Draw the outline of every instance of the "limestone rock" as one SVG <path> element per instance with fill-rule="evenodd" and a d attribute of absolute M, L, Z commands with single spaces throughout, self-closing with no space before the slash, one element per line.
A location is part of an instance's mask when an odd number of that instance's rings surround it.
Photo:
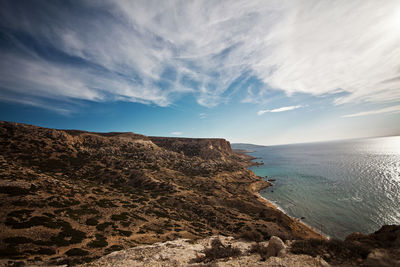
<path fill-rule="evenodd" d="M 263 266 L 300 267 L 327 267 L 331 266 L 320 257 L 314 257 L 307 255 L 295 255 L 287 252 L 282 258 L 275 257 L 271 257 L 265 261 L 260 261 L 259 254 L 246 254 L 254 243 L 223 236 L 219 236 L 213 236 L 198 240 L 195 242 L 190 242 L 186 239 L 181 239 L 150 245 L 137 247 L 112 253 L 101 258 L 93 262 L 85 264 L 80 267 L 107 267 L 154 266 L 164 267 L 173 266 L 204 266 L 227 267 L 237 267 L 244 266 L 259 267 Z M 243 256 L 224 258 L 209 262 L 203 262 L 199 263 L 193 262 L 193 259 L 202 255 L 205 248 L 210 246 L 211 241 L 217 238 L 225 245 L 239 248 Z M 273 244 L 281 244 L 277 238 L 272 239 Z M 280 251 L 287 250 L 282 248 Z"/>
<path fill-rule="evenodd" d="M 381 249 L 375 249 L 368 255 L 367 259 L 364 264 L 365 266 L 369 266 L 371 267 L 376 266 L 387 267 L 400 266 L 400 261 L 397 261 L 391 258 L 387 253 L 387 252 Z"/>
<path fill-rule="evenodd" d="M 320 257 L 318 256 L 314 258 L 308 255 L 296 255 L 288 254 L 288 255 L 282 258 L 274 257 L 269 258 L 265 263 L 266 264 L 262 266 L 269 266 L 290 267 L 329 267 L 330 265 L 324 260 Z"/>
<path fill-rule="evenodd" d="M 286 246 L 280 238 L 275 236 L 272 236 L 269 241 L 267 249 L 267 255 L 266 257 L 267 259 L 272 256 L 278 256 L 279 252 L 284 249 L 286 249 Z"/>

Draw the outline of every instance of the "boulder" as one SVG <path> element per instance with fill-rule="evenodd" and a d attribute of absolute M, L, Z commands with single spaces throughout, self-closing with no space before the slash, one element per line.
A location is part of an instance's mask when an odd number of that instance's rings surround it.
<path fill-rule="evenodd" d="M 274 257 L 278 256 L 279 252 L 282 250 L 286 250 L 286 246 L 282 240 L 278 237 L 274 236 L 272 236 L 269 241 L 267 248 L 267 253 L 266 257 L 267 259 L 270 257 Z M 284 254 L 286 253 L 282 253 L 280 254 Z"/>
<path fill-rule="evenodd" d="M 376 249 L 369 253 L 369 254 L 364 264 L 366 266 L 375 267 L 373 266 L 389 267 L 396 266 L 400 266 L 400 262 L 393 259 L 389 256 L 385 250 L 381 249 Z"/>

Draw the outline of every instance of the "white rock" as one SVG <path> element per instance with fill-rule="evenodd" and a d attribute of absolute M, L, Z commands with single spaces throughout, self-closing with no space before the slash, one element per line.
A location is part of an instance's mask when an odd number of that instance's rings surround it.
<path fill-rule="evenodd" d="M 171 267 L 204 266 L 206 263 L 193 263 L 192 260 L 198 256 L 203 255 L 203 250 L 209 246 L 212 239 L 219 238 L 223 244 L 243 249 L 246 253 L 254 243 L 237 240 L 230 237 L 218 236 L 214 236 L 192 242 L 184 239 L 179 239 L 162 243 L 156 243 L 152 245 L 139 246 L 121 251 L 114 252 L 99 259 L 93 262 L 84 264 L 80 267 L 139 267 Z M 269 266 L 292 267 L 325 267 L 330 266 L 322 258 L 318 257 L 314 258 L 308 255 L 295 255 L 286 250 L 279 238 L 273 236 L 268 244 L 269 248 L 276 250 L 281 257 L 271 257 L 265 261 L 261 261 L 258 254 L 243 255 L 239 257 L 223 258 L 210 263 L 212 266 L 221 267 L 238 267 L 242 266 L 261 267 Z"/>
<path fill-rule="evenodd" d="M 279 252 L 283 249 L 286 249 L 286 246 L 280 238 L 275 236 L 272 236 L 269 241 L 267 248 L 267 255 L 266 257 L 267 259 L 272 256 L 278 256 Z"/>
<path fill-rule="evenodd" d="M 370 253 L 369 254 L 365 262 L 365 266 L 376 266 L 385 267 L 400 266 L 400 262 L 397 261 L 397 262 L 393 259 L 391 259 L 385 251 L 379 249 L 375 249 Z"/>
<path fill-rule="evenodd" d="M 287 253 L 287 249 L 281 249 L 278 254 L 277 256 L 281 258 L 286 256 L 288 252 Z"/>

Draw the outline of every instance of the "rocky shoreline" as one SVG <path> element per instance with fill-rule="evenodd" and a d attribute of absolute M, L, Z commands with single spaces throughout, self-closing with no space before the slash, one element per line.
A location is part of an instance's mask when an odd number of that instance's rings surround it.
<path fill-rule="evenodd" d="M 298 223 L 307 228 L 312 232 L 313 232 L 317 235 L 311 235 L 305 238 L 320 238 L 325 240 L 329 239 L 329 237 L 315 229 L 309 225 L 300 220 L 289 215 L 284 211 L 275 205 L 267 199 L 261 196 L 260 192 L 264 189 L 273 185 L 269 179 L 266 180 L 259 176 L 260 181 L 255 182 L 250 185 L 250 189 L 260 202 L 264 203 L 267 206 L 277 211 L 282 213 L 292 219 L 294 226 Z M 264 165 L 262 163 L 252 161 L 257 158 L 247 154 L 251 151 L 243 150 L 234 150 L 235 153 L 241 154 L 246 156 L 247 163 L 247 167 L 260 165 Z"/>
<path fill-rule="evenodd" d="M 327 241 L 312 229 L 285 214 L 270 203 L 262 199 L 258 192 L 271 184 L 247 169 L 251 157 L 233 152 L 228 141 L 221 139 L 202 139 L 149 137 L 132 133 L 96 133 L 73 130 L 57 130 L 16 123 L 0 121 L 0 213 L 0 264 L 13 266 L 74 265 L 93 262 L 107 255 L 121 255 L 114 251 L 133 251 L 139 247 L 144 249 L 157 243 L 167 247 L 175 240 L 193 240 L 184 242 L 191 244 L 215 236 L 228 237 L 237 242 L 256 245 L 275 237 L 290 243 L 288 262 L 298 257 L 290 255 L 307 254 L 314 260 L 318 255 L 330 263 L 350 266 L 363 264 L 372 252 L 375 258 L 396 258 L 400 241 L 400 228 L 387 228 L 371 236 L 356 235 L 344 243 L 336 243 L 332 240 Z M 245 251 L 239 252 L 227 244 L 218 246 L 216 251 L 226 256 L 216 262 L 221 266 L 236 266 L 217 262 L 229 260 L 229 253 L 237 253 L 239 261 L 246 259 Z M 209 251 L 203 246 L 202 251 Z"/>

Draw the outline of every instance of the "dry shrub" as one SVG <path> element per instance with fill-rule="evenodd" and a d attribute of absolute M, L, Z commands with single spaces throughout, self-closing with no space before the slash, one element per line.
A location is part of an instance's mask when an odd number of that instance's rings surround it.
<path fill-rule="evenodd" d="M 247 230 L 249 231 L 245 231 L 240 234 L 240 238 L 242 238 L 248 241 L 253 241 L 258 242 L 263 241 L 264 238 L 262 234 L 255 230 Z"/>
<path fill-rule="evenodd" d="M 346 260 L 361 258 L 365 259 L 369 255 L 370 250 L 363 246 L 352 242 L 346 242 L 341 240 L 335 239 L 327 240 L 329 241 L 318 239 L 309 239 L 307 240 L 298 240 L 292 245 L 291 252 L 295 254 L 306 254 L 310 255 L 314 257 L 318 255 L 324 256 L 327 253 L 331 254 L 334 257 L 325 259 L 329 261 L 334 261 L 342 259 L 348 259 Z"/>
<path fill-rule="evenodd" d="M 219 238 L 214 238 L 211 243 L 211 247 L 209 248 L 204 249 L 204 256 L 200 256 L 192 260 L 192 262 L 198 262 L 196 263 L 205 262 L 209 262 L 213 261 L 217 259 L 232 257 L 237 257 L 241 255 L 241 253 L 240 249 L 236 248 L 234 248 L 230 245 L 227 246 L 223 245 Z"/>
<path fill-rule="evenodd" d="M 267 260 L 266 259 L 267 252 L 267 248 L 266 246 L 259 243 L 255 243 L 257 244 L 253 244 L 250 248 L 249 253 L 254 254 L 256 253 L 260 255 L 263 261 Z"/>

